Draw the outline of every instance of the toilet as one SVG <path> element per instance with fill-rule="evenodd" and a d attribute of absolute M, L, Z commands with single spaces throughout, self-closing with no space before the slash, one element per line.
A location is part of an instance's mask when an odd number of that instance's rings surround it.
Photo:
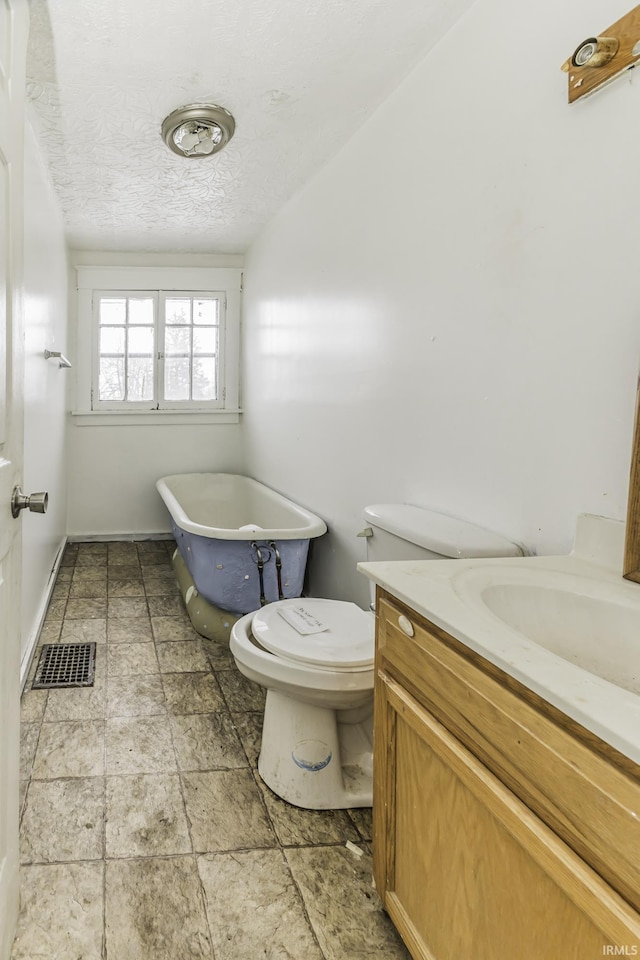
<path fill-rule="evenodd" d="M 293 805 L 309 809 L 333 809 L 372 806 L 372 753 L 374 661 L 374 614 L 346 601 L 304 597 L 273 602 L 240 618 L 231 629 L 230 648 L 240 673 L 267 689 L 259 761 L 258 773 L 273 792 Z M 520 556 L 523 551 L 518 545 L 501 536 L 456 518 L 406 504 L 375 504 L 364 509 L 365 529 L 358 535 L 367 538 L 367 560 L 398 560 Z"/>

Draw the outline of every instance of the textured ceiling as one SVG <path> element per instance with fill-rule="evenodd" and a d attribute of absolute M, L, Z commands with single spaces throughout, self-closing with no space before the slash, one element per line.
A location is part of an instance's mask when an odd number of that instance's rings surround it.
<path fill-rule="evenodd" d="M 69 246 L 90 250 L 242 253 L 274 213 L 331 157 L 420 58 L 474 1 L 470 0 L 249 0 L 32 0 L 27 91 L 35 112 L 35 125 L 65 217 Z M 194 102 L 220 102 L 236 119 L 236 136 L 222 152 L 204 160 L 188 160 L 172 155 L 159 136 L 162 119 L 177 107 Z M 391 149 L 398 130 L 380 131 L 381 150 Z"/>

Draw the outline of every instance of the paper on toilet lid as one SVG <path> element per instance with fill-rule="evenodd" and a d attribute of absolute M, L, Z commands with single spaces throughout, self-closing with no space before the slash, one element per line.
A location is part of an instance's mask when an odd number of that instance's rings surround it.
<path fill-rule="evenodd" d="M 334 669 L 365 667 L 373 663 L 374 653 L 374 618 L 372 614 L 364 611 L 354 603 L 306 597 L 275 602 L 264 607 L 255 613 L 252 623 L 252 631 L 256 640 L 269 652 L 293 660 Z M 316 621 L 321 627 L 312 633 L 302 633 L 298 626 L 292 626 L 284 614 L 303 608 L 302 621 L 308 621 L 310 626 Z"/>

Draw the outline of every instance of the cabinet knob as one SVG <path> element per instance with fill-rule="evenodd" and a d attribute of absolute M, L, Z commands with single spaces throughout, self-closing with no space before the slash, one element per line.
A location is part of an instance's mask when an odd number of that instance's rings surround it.
<path fill-rule="evenodd" d="M 403 615 L 399 615 L 398 620 L 398 625 L 404 634 L 409 637 L 413 637 L 415 632 L 413 626 L 411 622 L 407 617 Z"/>

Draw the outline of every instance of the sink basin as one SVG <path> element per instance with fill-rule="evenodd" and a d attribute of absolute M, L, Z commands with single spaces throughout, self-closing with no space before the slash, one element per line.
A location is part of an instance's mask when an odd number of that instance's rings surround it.
<path fill-rule="evenodd" d="M 456 585 L 457 592 L 466 602 L 470 600 L 529 641 L 588 672 L 635 694 L 640 694 L 640 600 L 633 591 L 640 589 L 623 583 L 619 590 L 588 578 L 546 573 L 536 576 L 535 570 L 521 571 L 521 576 L 494 567 L 493 571 L 475 571 L 476 576 L 462 575 Z"/>

